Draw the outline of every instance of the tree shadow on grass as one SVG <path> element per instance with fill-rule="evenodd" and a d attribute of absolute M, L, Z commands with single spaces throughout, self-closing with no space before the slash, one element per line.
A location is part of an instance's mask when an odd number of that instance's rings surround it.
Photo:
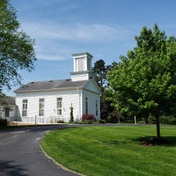
<path fill-rule="evenodd" d="M 133 139 L 133 141 L 135 141 L 139 142 L 139 144 L 146 146 L 162 146 L 171 147 L 176 146 L 176 136 L 164 136 L 159 139 L 155 138 L 157 137 L 149 136 L 144 136 L 146 137 L 141 137 Z"/>
<path fill-rule="evenodd" d="M 0 176 L 30 176 L 29 172 L 28 174 L 27 171 L 22 165 L 15 165 L 13 162 L 15 161 L 4 161 L 0 160 Z"/>

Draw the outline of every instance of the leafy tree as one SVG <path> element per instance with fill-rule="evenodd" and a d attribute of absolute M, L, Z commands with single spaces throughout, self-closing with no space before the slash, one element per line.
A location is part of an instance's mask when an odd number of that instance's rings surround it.
<path fill-rule="evenodd" d="M 111 65 L 107 65 L 107 72 L 112 70 L 118 63 L 114 61 Z M 107 79 L 108 79 L 108 78 Z M 108 81 L 108 80 L 107 80 Z M 109 82 L 108 83 L 109 83 Z"/>
<path fill-rule="evenodd" d="M 135 37 L 137 45 L 133 50 L 127 52 L 127 57 L 121 55 L 121 62 L 115 66 L 113 70 L 108 73 L 109 80 L 113 97 L 112 99 L 114 106 L 122 112 L 130 112 L 134 114 L 138 114 L 141 113 L 146 115 L 150 115 L 154 116 L 156 120 L 157 138 L 160 138 L 160 116 L 166 114 L 171 114 L 176 112 L 176 40 L 174 36 L 168 38 L 165 33 L 160 31 L 157 24 L 155 24 L 152 30 L 145 27 L 142 28 L 140 35 Z"/>
<path fill-rule="evenodd" d="M 34 68 L 34 62 L 36 59 L 34 50 L 33 45 L 34 45 L 34 41 L 27 35 L 22 31 L 20 31 L 20 23 L 17 21 L 16 12 L 9 2 L 9 0 L 1 0 L 0 3 L 0 88 L 5 87 L 9 89 L 10 89 L 12 85 L 20 84 L 22 79 L 20 73 L 19 75 L 18 71 L 23 69 L 29 71 L 29 72 L 33 70 Z"/>

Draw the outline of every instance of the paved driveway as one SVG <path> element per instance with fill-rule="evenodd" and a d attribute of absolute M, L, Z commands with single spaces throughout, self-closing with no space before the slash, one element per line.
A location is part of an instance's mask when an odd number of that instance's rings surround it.
<path fill-rule="evenodd" d="M 29 127 L 28 127 L 7 131 L 0 131 L 0 176 L 74 176 L 79 175 L 65 170 L 64 170 L 53 162 L 53 161 L 47 158 L 42 151 L 39 145 L 42 138 L 47 131 L 54 129 L 60 129 L 68 127 L 67 125 L 56 125 L 54 126 Z"/>

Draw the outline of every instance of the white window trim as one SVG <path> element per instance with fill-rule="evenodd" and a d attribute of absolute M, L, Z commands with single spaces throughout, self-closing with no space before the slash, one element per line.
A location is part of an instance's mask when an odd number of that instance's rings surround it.
<path fill-rule="evenodd" d="M 23 99 L 22 102 L 22 117 L 26 117 L 28 113 L 28 99 Z M 23 101 L 26 101 L 26 103 L 23 103 Z M 26 108 L 24 108 L 24 105 L 26 105 Z M 25 111 L 25 115 L 24 113 Z"/>
<path fill-rule="evenodd" d="M 63 98 L 61 97 L 57 97 L 56 100 L 56 112 L 57 116 L 62 116 L 63 114 Z M 58 108 L 58 99 L 61 99 L 61 108 Z M 59 109 L 61 113 L 58 113 L 58 111 Z"/>
<path fill-rule="evenodd" d="M 44 113 L 45 107 L 45 99 L 43 98 L 39 98 L 39 117 L 45 116 L 44 115 L 45 111 Z M 40 104 L 41 103 L 43 103 L 43 107 L 41 109 Z M 41 111 L 43 111 L 43 114 L 40 114 Z M 40 102 L 40 100 L 43 100 L 43 102 Z"/>

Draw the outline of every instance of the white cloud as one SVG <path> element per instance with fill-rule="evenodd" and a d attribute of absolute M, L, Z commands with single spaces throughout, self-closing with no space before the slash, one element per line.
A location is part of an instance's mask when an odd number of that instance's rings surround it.
<path fill-rule="evenodd" d="M 21 22 L 22 29 L 36 41 L 36 54 L 38 59 L 49 60 L 64 60 L 69 59 L 71 54 L 76 50 L 79 52 L 83 52 L 85 51 L 80 51 L 82 47 L 87 49 L 91 47 L 105 45 L 109 45 L 109 43 L 114 42 L 119 43 L 127 39 L 131 35 L 131 31 L 127 27 L 117 26 L 110 26 L 102 24 L 82 24 L 78 23 L 73 25 L 69 24 L 70 25 L 62 25 L 55 22 L 47 21 L 35 21 L 31 22 Z M 82 46 L 84 43 L 84 47 Z"/>
<path fill-rule="evenodd" d="M 81 39 L 97 41 L 103 41 L 118 40 L 122 40 L 124 38 L 124 34 L 129 32 L 124 28 L 120 27 L 110 26 L 98 24 L 85 25 L 81 24 L 77 24 L 77 26 L 75 32 L 77 37 Z"/>
<path fill-rule="evenodd" d="M 22 28 L 36 38 L 48 39 L 73 40 L 77 40 L 75 41 L 84 40 L 100 41 L 107 40 L 121 40 L 125 37 L 126 33 L 128 36 L 129 31 L 127 28 L 123 27 L 114 26 L 110 26 L 99 24 L 88 24 L 90 25 L 82 24 L 78 23 L 74 25 L 64 25 L 56 24 L 56 22 L 40 21 L 24 23 L 22 24 Z"/>
<path fill-rule="evenodd" d="M 48 43 L 45 39 L 46 43 L 41 43 L 40 41 L 38 44 L 36 40 L 36 45 L 35 50 L 36 48 L 36 53 L 37 59 L 48 60 L 58 60 L 62 61 L 63 60 L 67 60 L 71 58 L 71 49 L 68 48 L 70 47 L 65 47 L 65 48 L 59 44 L 55 41 L 52 42 L 48 41 Z"/>

